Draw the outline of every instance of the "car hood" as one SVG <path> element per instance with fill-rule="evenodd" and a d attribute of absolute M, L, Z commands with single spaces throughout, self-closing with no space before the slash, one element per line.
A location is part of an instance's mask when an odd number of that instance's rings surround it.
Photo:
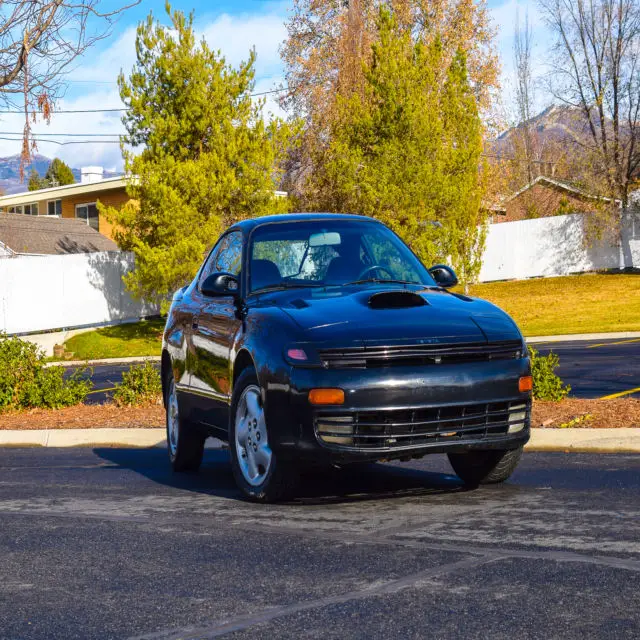
<path fill-rule="evenodd" d="M 500 309 L 485 301 L 434 289 L 413 288 L 411 292 L 400 288 L 387 287 L 367 287 L 355 290 L 301 289 L 276 293 L 272 301 L 300 327 L 308 340 L 323 342 L 363 342 L 369 344 L 390 344 L 415 340 L 422 342 L 485 342 L 520 339 L 521 335 L 513 320 Z M 387 300 L 392 302 L 385 306 Z"/>

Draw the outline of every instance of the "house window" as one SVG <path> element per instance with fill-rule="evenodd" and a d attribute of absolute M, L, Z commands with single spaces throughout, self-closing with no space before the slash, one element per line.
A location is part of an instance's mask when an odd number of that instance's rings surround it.
<path fill-rule="evenodd" d="M 97 231 L 99 230 L 99 218 L 96 203 L 88 203 L 84 204 L 80 204 L 75 207 L 76 218 L 84 220 L 94 229 Z"/>
<path fill-rule="evenodd" d="M 56 216 L 60 217 L 62 214 L 62 202 L 59 198 L 58 200 L 48 201 L 47 206 L 47 214 L 51 216 Z"/>
<path fill-rule="evenodd" d="M 24 205 L 24 213 L 28 215 L 38 215 L 38 203 L 32 203 Z"/>
<path fill-rule="evenodd" d="M 25 211 L 23 211 L 23 206 L 21 205 L 15 205 L 17 206 L 12 206 L 8 207 L 8 212 L 11 213 L 17 213 L 21 214 Z"/>

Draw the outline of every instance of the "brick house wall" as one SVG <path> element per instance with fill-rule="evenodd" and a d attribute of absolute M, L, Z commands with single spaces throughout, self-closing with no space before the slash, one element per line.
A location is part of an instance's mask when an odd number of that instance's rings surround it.
<path fill-rule="evenodd" d="M 496 218 L 494 222 L 506 222 L 534 218 L 547 217 L 561 214 L 582 213 L 593 211 L 597 208 L 598 203 L 595 199 L 581 196 L 565 189 L 546 183 L 537 183 L 502 204 L 507 214 Z"/>

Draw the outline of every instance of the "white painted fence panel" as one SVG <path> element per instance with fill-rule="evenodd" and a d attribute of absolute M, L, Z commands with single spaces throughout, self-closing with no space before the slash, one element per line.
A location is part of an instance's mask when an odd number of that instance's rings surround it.
<path fill-rule="evenodd" d="M 479 279 L 482 283 L 487 281 L 556 276 L 593 271 L 640 267 L 640 214 L 628 214 L 624 216 L 619 244 L 615 244 L 610 241 L 585 242 L 584 217 L 580 214 L 574 214 L 514 222 L 499 223 L 490 225 Z"/>
<path fill-rule="evenodd" d="M 133 254 L 121 252 L 100 252 L 100 253 L 47 256 L 30 256 L 8 257 L 0 259 L 0 330 L 9 333 L 35 332 L 55 329 L 104 324 L 133 319 L 157 313 L 157 308 L 133 300 L 123 287 L 122 276 L 133 267 Z"/>

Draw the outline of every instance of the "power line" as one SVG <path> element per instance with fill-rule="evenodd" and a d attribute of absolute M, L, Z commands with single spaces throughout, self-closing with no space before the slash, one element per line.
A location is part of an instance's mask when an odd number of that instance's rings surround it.
<path fill-rule="evenodd" d="M 106 137 L 111 138 L 125 134 L 118 133 L 42 133 L 38 132 L 31 135 L 38 137 Z M 0 131 L 0 135 L 11 135 L 22 136 L 23 132 L 8 132 Z"/>
<path fill-rule="evenodd" d="M 96 144 L 97 140 L 79 140 L 67 141 L 63 142 L 55 140 L 49 139 L 35 138 L 31 138 L 34 142 L 49 143 L 56 144 L 62 146 L 76 144 Z M 14 138 L 4 137 L 0 136 L 0 140 L 17 142 L 21 143 L 23 140 L 23 138 Z M 99 143 L 112 144 L 120 144 L 120 140 L 100 140 Z"/>
<path fill-rule="evenodd" d="M 52 115 L 67 113 L 71 114 L 86 113 L 98 113 L 121 112 L 126 112 L 130 110 L 129 108 L 124 107 L 120 108 L 90 109 L 65 110 L 65 109 L 51 111 Z M 249 97 L 258 97 L 271 94 L 289 91 L 289 87 L 282 87 L 282 88 L 263 91 L 249 94 Z M 24 114 L 24 110 L 0 110 L 0 114 Z M 32 113 L 43 113 L 43 110 L 37 110 Z"/>

